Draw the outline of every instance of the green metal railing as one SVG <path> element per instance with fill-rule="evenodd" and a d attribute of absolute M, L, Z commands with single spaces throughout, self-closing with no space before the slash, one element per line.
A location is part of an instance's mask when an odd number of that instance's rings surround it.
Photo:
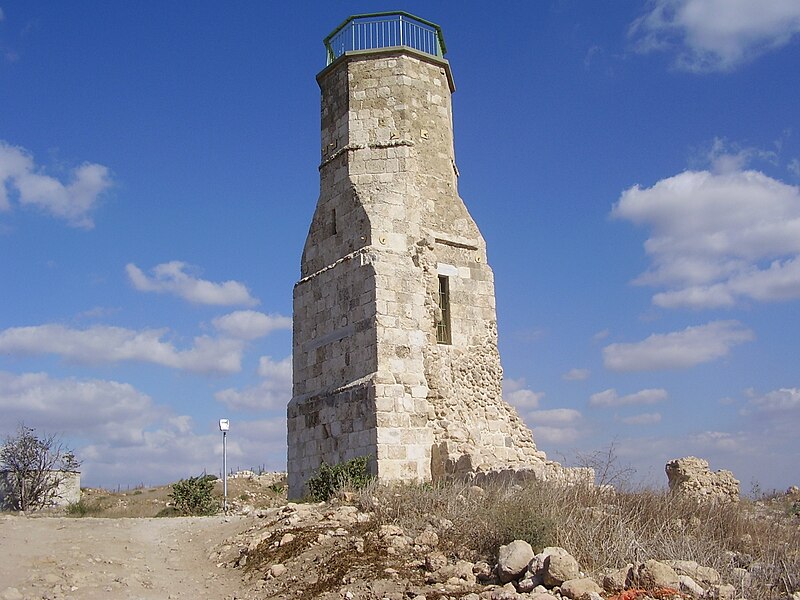
<path fill-rule="evenodd" d="M 441 28 L 435 24 L 405 12 L 383 12 L 350 16 L 323 40 L 326 50 L 328 65 L 348 51 L 367 50 L 404 46 L 441 58 L 447 53 Z"/>

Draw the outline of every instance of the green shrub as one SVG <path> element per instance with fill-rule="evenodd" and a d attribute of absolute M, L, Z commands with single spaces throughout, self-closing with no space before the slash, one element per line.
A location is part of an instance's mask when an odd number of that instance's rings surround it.
<path fill-rule="evenodd" d="M 368 471 L 369 456 L 361 456 L 333 466 L 323 463 L 314 475 L 307 482 L 310 497 L 316 501 L 326 501 L 342 488 L 348 487 L 357 490 L 364 488 L 373 478 Z"/>
<path fill-rule="evenodd" d="M 76 502 L 68 504 L 65 509 L 67 516 L 80 518 L 89 515 L 95 515 L 103 511 L 103 509 L 98 502 L 90 503 L 83 500 L 80 500 Z"/>
<path fill-rule="evenodd" d="M 170 494 L 173 501 L 175 509 L 182 515 L 199 516 L 212 515 L 219 511 L 219 504 L 213 497 L 214 482 L 217 478 L 211 474 L 181 480 L 171 485 L 173 490 Z"/>

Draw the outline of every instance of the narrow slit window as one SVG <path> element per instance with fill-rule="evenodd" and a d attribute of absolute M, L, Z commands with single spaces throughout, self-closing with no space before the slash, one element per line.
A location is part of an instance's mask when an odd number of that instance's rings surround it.
<path fill-rule="evenodd" d="M 336 236 L 337 232 L 336 213 L 336 209 L 334 208 L 331 212 L 331 234 Z"/>
<path fill-rule="evenodd" d="M 448 276 L 438 275 L 439 293 L 439 311 L 437 315 L 436 330 L 437 338 L 437 342 L 443 344 L 451 344 L 450 294 L 449 285 L 449 280 Z"/>

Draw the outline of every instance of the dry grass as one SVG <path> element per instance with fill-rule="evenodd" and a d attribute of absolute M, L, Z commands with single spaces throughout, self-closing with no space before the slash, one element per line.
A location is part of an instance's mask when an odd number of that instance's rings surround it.
<path fill-rule="evenodd" d="M 172 499 L 170 495 L 173 489 L 170 485 L 147 488 L 143 487 L 125 491 L 112 491 L 96 488 L 87 488 L 82 490 L 81 504 L 86 510 L 75 511 L 72 516 L 87 516 L 109 518 L 138 518 L 162 516 L 166 514 L 165 510 Z M 286 494 L 285 485 L 267 486 L 246 478 L 230 478 L 228 482 L 228 504 L 234 509 L 240 506 L 249 505 L 258 508 L 265 508 L 286 503 Z M 218 499 L 221 506 L 222 494 L 222 481 L 215 482 L 214 497 Z"/>
<path fill-rule="evenodd" d="M 701 504 L 671 496 L 667 491 L 643 490 L 616 493 L 589 486 L 563 486 L 534 483 L 521 487 L 496 487 L 479 490 L 460 484 L 391 487 L 373 486 L 361 494 L 363 508 L 375 511 L 380 522 L 400 525 L 410 536 L 432 527 L 439 532 L 442 547 L 453 555 L 473 560 L 478 558 L 493 559 L 499 546 L 515 539 L 526 539 L 537 551 L 547 545 L 563 546 L 576 558 L 586 572 L 597 575 L 605 570 L 648 559 L 667 560 L 692 560 L 720 571 L 725 582 L 736 585 L 741 595 L 749 599 L 778 598 L 800 589 L 800 518 L 776 506 L 771 510 L 767 504 L 744 500 L 737 504 Z M 748 583 L 735 568 L 749 568 L 750 578 Z"/>

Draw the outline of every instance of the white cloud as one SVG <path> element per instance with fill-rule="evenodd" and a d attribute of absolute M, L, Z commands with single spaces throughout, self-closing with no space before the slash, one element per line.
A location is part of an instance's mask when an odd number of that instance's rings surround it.
<path fill-rule="evenodd" d="M 557 408 L 558 409 L 536 410 L 526 413 L 526 419 L 529 419 L 534 425 L 541 424 L 555 426 L 569 424 L 581 419 L 581 413 L 575 409 Z"/>
<path fill-rule="evenodd" d="M 640 52 L 677 50 L 675 65 L 679 68 L 695 72 L 730 71 L 764 53 L 788 44 L 796 34 L 800 33 L 800 3 L 794 0 L 699 0 L 655 0 L 646 14 L 633 22 L 629 33 Z"/>
<path fill-rule="evenodd" d="M 32 426 L 53 432 L 88 435 L 123 446 L 140 441 L 142 427 L 162 415 L 164 411 L 154 406 L 150 398 L 126 383 L 93 379 L 83 380 L 73 379 L 52 379 L 45 373 L 26 373 L 21 375 L 0 371 L 0 411 L 8 423 L 24 422 Z"/>
<path fill-rule="evenodd" d="M 592 341 L 597 342 L 602 341 L 602 340 L 607 338 L 610 334 L 610 330 L 608 329 L 604 329 L 600 331 L 599 331 L 592 336 Z"/>
<path fill-rule="evenodd" d="M 644 413 L 628 417 L 622 419 L 622 422 L 627 425 L 639 426 L 655 424 L 660 422 L 662 418 L 661 413 Z"/>
<path fill-rule="evenodd" d="M 136 444 L 124 446 L 98 440 L 77 449 L 78 456 L 84 459 L 81 478 L 89 485 L 111 487 L 121 484 L 135 485 L 141 482 L 149 484 L 162 484 L 206 472 L 220 475 L 222 470 L 221 439 L 214 423 L 208 423 L 206 428 L 196 432 L 192 419 L 180 416 L 158 422 L 154 427 L 142 431 L 140 440 Z M 230 469 L 263 468 L 274 471 L 286 469 L 286 417 L 280 417 L 249 422 L 232 419 L 227 441 L 227 462 Z"/>
<path fill-rule="evenodd" d="M 217 283 L 201 279 L 187 272 L 194 269 L 182 261 L 172 261 L 160 264 L 152 269 L 152 276 L 149 277 L 133 263 L 126 264 L 126 271 L 131 282 L 137 290 L 151 292 L 172 294 L 193 303 L 213 305 L 241 305 L 252 306 L 258 304 L 258 300 L 251 296 L 249 291 L 245 285 L 236 281 L 228 281 Z"/>
<path fill-rule="evenodd" d="M 534 426 L 532 429 L 534 438 L 538 446 L 543 443 L 548 444 L 560 445 L 572 443 L 580 437 L 580 433 L 576 428 L 568 427 Z"/>
<path fill-rule="evenodd" d="M 204 432 L 196 432 L 192 418 L 186 415 L 176 415 L 167 408 L 154 403 L 151 398 L 125 383 L 92 379 L 55 379 L 44 373 L 16 374 L 0 371 L 0 409 L 6 429 L 0 423 L 0 437 L 11 432 L 19 421 L 44 433 L 58 433 L 82 461 L 82 482 L 86 485 L 112 487 L 142 483 L 161 484 L 204 472 L 217 473 L 221 472 L 221 442 L 214 422 L 207 423 Z M 250 422 L 233 419 L 228 442 L 228 464 L 233 468 L 263 467 L 270 470 L 286 470 L 286 421 L 284 415 Z"/>
<path fill-rule="evenodd" d="M 162 340 L 169 330 L 163 329 L 132 330 L 124 328 L 98 325 L 83 329 L 71 329 L 58 324 L 48 324 L 37 326 L 9 328 L 0 332 L 0 354 L 56 354 L 69 361 L 86 364 L 98 364 L 131 361 L 156 364 L 182 370 L 204 373 L 234 373 L 240 371 L 243 348 L 243 341 L 205 336 L 194 337 L 194 346 L 185 350 L 179 350 L 171 343 Z"/>
<path fill-rule="evenodd" d="M 258 373 L 262 380 L 257 386 L 240 390 L 229 388 L 216 393 L 215 398 L 232 410 L 253 411 L 267 410 L 286 406 L 291 398 L 292 392 L 292 356 L 287 357 L 279 361 L 273 361 L 269 356 L 262 356 L 259 362 Z"/>
<path fill-rule="evenodd" d="M 524 378 L 515 379 L 505 378 L 503 381 L 503 399 L 508 403 L 514 406 L 521 411 L 538 408 L 540 399 L 545 396 L 544 392 L 535 392 L 526 388 L 526 382 Z"/>
<path fill-rule="evenodd" d="M 616 371 L 637 371 L 688 368 L 726 356 L 734 345 L 755 339 L 753 332 L 745 328 L 737 321 L 714 321 L 704 325 L 689 327 L 681 331 L 664 334 L 653 334 L 641 342 L 633 343 L 617 343 L 604 347 L 602 353 L 606 368 Z"/>
<path fill-rule="evenodd" d="M 740 412 L 744 415 L 749 415 L 755 413 L 759 413 L 773 415 L 779 418 L 789 412 L 796 412 L 800 413 L 800 388 L 783 388 L 766 393 L 761 396 L 753 396 L 749 401 L 747 406 Z"/>
<path fill-rule="evenodd" d="M 57 218 L 63 219 L 72 226 L 91 230 L 94 224 L 90 214 L 95 207 L 100 195 L 113 185 L 108 167 L 93 163 L 85 163 L 73 170 L 71 181 L 65 184 L 53 177 L 43 174 L 41 169 L 35 165 L 33 159 L 25 150 L 0 141 L 0 210 L 10 210 L 11 206 L 9 190 L 15 189 L 17 198 L 20 205 L 35 207 Z"/>
<path fill-rule="evenodd" d="M 216 329 L 228 336 L 236 339 L 251 340 L 265 336 L 273 331 L 283 329 L 292 329 L 292 318 L 274 314 L 268 315 L 260 312 L 249 310 L 244 310 L 231 313 L 214 319 L 212 323 Z"/>
<path fill-rule="evenodd" d="M 567 372 L 562 375 L 562 379 L 566 381 L 582 381 L 588 379 L 590 375 L 590 371 L 587 369 L 576 368 L 572 368 Z"/>
<path fill-rule="evenodd" d="M 615 389 L 608 389 L 591 395 L 589 401 L 589 405 L 595 407 L 613 407 L 629 405 L 641 405 L 654 404 L 665 400 L 669 397 L 666 390 L 659 388 L 653 389 L 644 389 L 634 393 L 623 396 L 619 396 Z"/>
<path fill-rule="evenodd" d="M 650 238 L 645 242 L 645 250 L 653 264 L 633 283 L 667 288 L 653 297 L 654 304 L 668 308 L 682 307 L 699 308 L 730 307 L 743 300 L 782 301 L 800 298 L 800 189 L 771 178 L 758 171 L 739 171 L 736 158 L 721 162 L 721 156 L 714 159 L 717 169 L 735 169 L 720 172 L 688 171 L 660 181 L 650 188 L 633 187 L 625 191 L 613 208 L 612 215 L 651 228 Z"/>
<path fill-rule="evenodd" d="M 790 172 L 796 176 L 800 177 L 800 159 L 794 158 L 789 162 L 787 167 Z"/>

